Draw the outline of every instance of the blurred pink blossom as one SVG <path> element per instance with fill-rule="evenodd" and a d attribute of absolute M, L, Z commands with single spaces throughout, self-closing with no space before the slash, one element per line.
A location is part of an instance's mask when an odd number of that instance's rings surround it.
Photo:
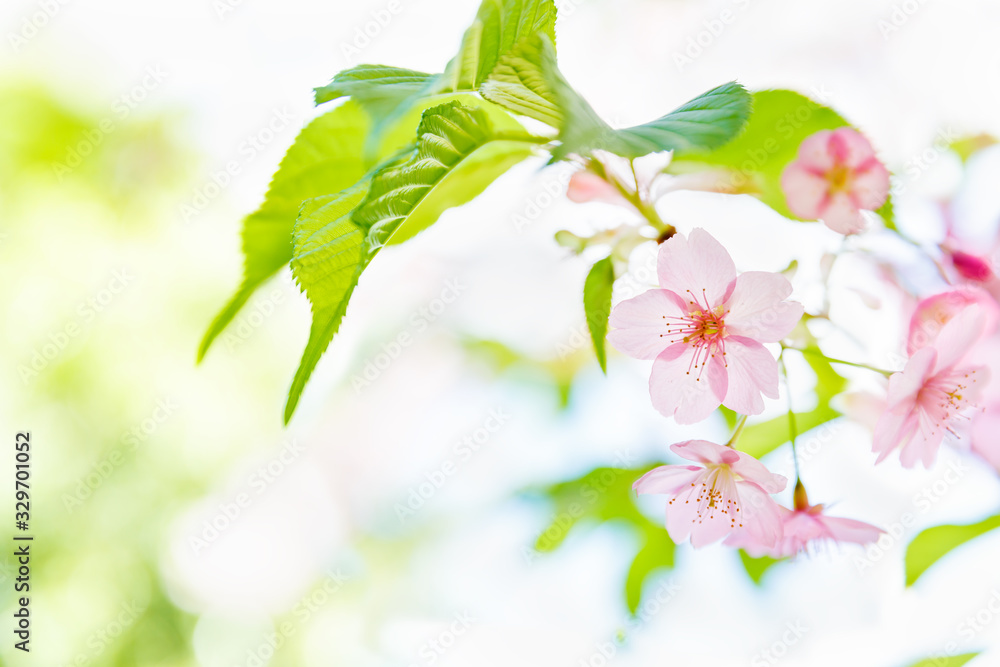
<path fill-rule="evenodd" d="M 990 335 L 996 331 L 1000 315 L 1000 308 L 990 294 L 979 288 L 968 286 L 927 297 L 918 302 L 910 321 L 907 342 L 907 354 L 911 355 L 919 349 L 934 343 L 944 326 L 958 314 L 970 306 L 974 305 L 978 306 L 983 317 L 982 337 Z"/>
<path fill-rule="evenodd" d="M 889 190 L 889 172 L 876 156 L 871 145 L 865 137 L 852 128 L 843 127 L 836 130 L 824 130 L 807 137 L 799 147 L 797 158 L 786 167 L 781 178 L 781 185 L 789 208 L 795 215 L 805 219 L 820 219 L 831 229 L 844 235 L 860 232 L 866 227 L 861 211 L 878 209 L 885 203 Z"/>
<path fill-rule="evenodd" d="M 782 537 L 771 547 L 756 541 L 745 530 L 734 533 L 724 542 L 728 546 L 743 548 L 750 556 L 757 558 L 764 556 L 779 558 L 793 556 L 807 548 L 810 544 L 821 541 L 830 541 L 844 543 L 868 544 L 876 541 L 883 531 L 874 526 L 857 520 L 827 516 L 824 512 L 824 506 L 820 504 L 792 510 L 779 506 L 782 525 Z"/>

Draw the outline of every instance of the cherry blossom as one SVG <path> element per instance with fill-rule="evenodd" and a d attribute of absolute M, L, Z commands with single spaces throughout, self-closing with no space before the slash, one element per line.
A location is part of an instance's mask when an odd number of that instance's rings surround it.
<path fill-rule="evenodd" d="M 907 342 L 907 353 L 911 355 L 917 350 L 934 342 L 944 325 L 967 308 L 974 305 L 978 306 L 984 319 L 980 338 L 990 335 L 995 331 L 1000 320 L 1000 307 L 988 293 L 981 289 L 969 286 L 924 298 L 918 303 L 910 320 Z"/>
<path fill-rule="evenodd" d="M 776 359 L 763 344 L 778 342 L 790 333 L 803 314 L 802 304 L 785 300 L 793 290 L 789 281 L 781 274 L 753 271 L 737 275 L 733 260 L 723 246 L 704 229 L 694 229 L 688 238 L 678 233 L 660 245 L 657 268 L 660 287 L 619 303 L 611 312 L 609 341 L 619 350 L 637 359 L 654 359 L 649 385 L 653 406 L 664 415 L 674 417 L 678 423 L 689 424 L 703 420 L 721 404 L 741 414 L 759 414 L 764 408 L 763 396 L 778 398 L 778 369 Z"/>
<path fill-rule="evenodd" d="M 700 547 L 714 542 L 736 530 L 744 531 L 760 544 L 773 545 L 781 538 L 780 508 L 769 495 L 784 490 L 787 480 L 783 476 L 771 473 L 763 464 L 750 455 L 725 446 L 702 440 L 693 440 L 671 445 L 671 450 L 683 458 L 701 465 L 666 465 L 653 469 L 635 482 L 633 488 L 638 494 L 665 494 L 670 496 L 666 508 L 666 528 L 672 540 L 678 544 L 689 538 L 693 547 Z"/>
<path fill-rule="evenodd" d="M 793 556 L 820 542 L 868 544 L 876 541 L 884 531 L 870 524 L 851 519 L 827 516 L 823 504 L 810 505 L 802 482 L 797 482 L 795 489 L 795 509 L 779 508 L 782 525 L 782 537 L 773 545 L 761 544 L 745 531 L 736 531 L 724 542 L 728 546 L 742 548 L 751 556 L 757 558 L 762 557 L 781 558 Z"/>
<path fill-rule="evenodd" d="M 866 138 L 852 128 L 843 127 L 836 130 L 823 130 L 806 138 L 799 147 L 797 159 L 789 164 L 782 173 L 781 184 L 789 209 L 797 216 L 806 219 L 820 219 L 831 229 L 842 234 L 853 234 L 865 229 L 865 220 L 860 211 L 877 209 L 886 201 L 889 190 L 889 172 L 875 155 L 874 150 Z"/>
<path fill-rule="evenodd" d="M 971 346 L 980 338 L 985 324 L 985 316 L 979 306 L 972 305 L 948 320 L 937 335 L 933 343 L 920 348 L 911 356 L 903 371 L 890 376 L 886 411 L 879 420 L 874 434 L 873 449 L 878 455 L 877 463 L 883 461 L 893 450 L 900 449 L 900 461 L 904 467 L 913 467 L 919 460 L 926 468 L 932 464 L 946 433 L 954 433 L 962 419 L 966 419 L 990 377 L 987 366 L 965 364 L 963 360 Z"/>

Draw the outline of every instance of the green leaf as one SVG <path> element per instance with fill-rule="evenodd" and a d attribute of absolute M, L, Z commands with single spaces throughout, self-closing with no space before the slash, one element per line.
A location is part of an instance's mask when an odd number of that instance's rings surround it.
<path fill-rule="evenodd" d="M 967 525 L 944 525 L 927 529 L 918 534 L 908 546 L 905 557 L 906 585 L 912 586 L 926 570 L 951 551 L 981 535 L 1000 527 L 1000 514 L 975 524 Z"/>
<path fill-rule="evenodd" d="M 344 97 L 351 97 L 374 117 L 386 115 L 408 98 L 427 89 L 430 82 L 438 76 L 408 69 L 377 65 L 364 64 L 340 72 L 325 86 L 314 89 L 316 105 Z"/>
<path fill-rule="evenodd" d="M 316 104 L 348 96 L 358 101 L 371 115 L 374 123 L 366 146 L 367 156 L 373 155 L 381 142 L 382 136 L 401 121 L 407 112 L 423 98 L 431 98 L 436 105 L 445 102 L 440 97 L 449 93 L 476 92 L 499 62 L 537 32 L 542 32 L 554 40 L 556 9 L 553 0 L 484 0 L 471 27 L 466 31 L 459 53 L 447 66 L 444 74 L 429 74 L 412 70 L 382 65 L 361 65 L 338 73 L 328 85 L 315 89 Z"/>
<path fill-rule="evenodd" d="M 978 652 L 973 652 L 952 656 L 942 656 L 923 659 L 909 666 L 910 667 L 962 667 L 981 653 Z"/>
<path fill-rule="evenodd" d="M 890 195 L 881 207 L 875 211 L 883 220 L 887 228 L 894 231 L 897 230 L 894 219 L 894 207 L 892 198 Z"/>
<path fill-rule="evenodd" d="M 755 584 L 760 585 L 764 575 L 769 569 L 778 563 L 782 562 L 782 559 L 774 559 L 766 556 L 757 558 L 751 556 L 741 549 L 739 552 L 740 559 L 748 575 Z"/>
<path fill-rule="evenodd" d="M 407 69 L 377 65 L 360 65 L 338 73 L 327 86 L 314 89 L 316 105 L 347 96 L 361 105 L 369 115 L 373 123 L 364 147 L 364 157 L 370 162 L 375 161 L 387 142 L 391 152 L 393 145 L 386 137 L 396 127 L 407 136 L 408 142 L 423 110 L 445 100 L 437 100 L 420 108 L 419 101 L 433 93 L 438 86 L 439 76 Z M 416 110 L 416 117 L 409 112 Z"/>
<path fill-rule="evenodd" d="M 339 328 L 351 296 L 365 265 L 362 260 L 362 247 L 365 234 L 351 221 L 350 214 L 368 192 L 368 181 L 363 181 L 355 186 L 337 195 L 326 196 L 305 202 L 295 226 L 294 241 L 294 258 L 291 263 L 293 274 L 312 304 L 313 319 L 309 337 L 300 365 L 293 380 L 284 417 L 286 423 L 290 420 L 298 399 L 313 370 Z"/>
<path fill-rule="evenodd" d="M 385 245 L 399 243 L 410 238 L 430 225 L 446 210 L 470 201 L 509 168 L 532 154 L 532 143 L 527 134 L 497 133 L 494 123 L 484 109 L 451 102 L 425 111 L 418 132 L 418 146 L 412 157 L 404 163 L 384 169 L 374 176 L 369 194 L 353 214 L 353 219 L 366 233 L 366 247 L 369 254 L 376 252 Z"/>
<path fill-rule="evenodd" d="M 623 590 L 627 607 L 633 615 L 640 606 L 643 586 L 647 578 L 657 570 L 673 567 L 675 546 L 661 524 L 651 521 L 638 509 L 631 487 L 634 481 L 647 471 L 651 465 L 638 468 L 598 467 L 580 477 L 538 489 L 553 505 L 554 516 L 549 526 L 539 534 L 534 547 L 538 552 L 551 552 L 559 547 L 574 527 L 581 523 L 598 524 L 608 522 L 623 523 L 637 533 L 642 545 L 632 559 Z"/>
<path fill-rule="evenodd" d="M 545 56 L 543 39 L 537 35 L 529 39 L 524 40 L 510 53 L 501 58 L 487 80 L 480 85 L 479 92 L 484 98 L 501 106 L 514 113 L 530 117 L 554 127 L 561 127 L 563 117 L 559 107 L 559 99 L 549 84 L 541 65 L 542 61 Z"/>
<path fill-rule="evenodd" d="M 674 160 L 668 170 L 674 174 L 720 167 L 729 170 L 734 191 L 753 194 L 785 217 L 798 219 L 788 208 L 780 184 L 781 174 L 787 165 L 795 159 L 802 141 L 818 131 L 835 129 L 850 125 L 843 117 L 832 109 L 790 90 L 766 90 L 753 93 L 753 113 L 742 134 L 733 141 L 707 154 L 693 155 Z M 891 205 L 880 212 L 889 224 L 893 224 Z"/>
<path fill-rule="evenodd" d="M 555 39 L 556 6 L 553 0 L 484 0 L 480 6 L 475 21 L 465 34 L 459 53 L 449 64 L 443 77 L 442 91 L 475 91 L 484 83 L 504 56 L 516 50 L 522 42 L 529 40 L 539 33 L 546 35 L 554 45 Z"/>
<path fill-rule="evenodd" d="M 609 317 L 611 309 L 612 291 L 615 278 L 612 260 L 610 256 L 595 263 L 588 274 L 584 286 L 584 296 L 583 300 L 587 324 L 591 335 L 596 355 L 602 371 L 606 373 L 606 360 L 605 339 L 607 334 Z"/>
<path fill-rule="evenodd" d="M 706 152 L 726 144 L 740 132 L 750 115 L 752 98 L 743 87 L 734 82 L 719 86 L 693 99 L 664 116 L 642 125 L 616 130 L 603 121 L 590 104 L 571 87 L 557 68 L 554 47 L 544 36 L 537 36 L 536 43 L 545 92 L 553 97 L 562 117 L 559 135 L 560 144 L 553 152 L 553 160 L 565 159 L 571 153 L 586 155 L 599 148 L 626 158 L 636 158 L 653 152 L 674 151 L 675 155 Z"/>
<path fill-rule="evenodd" d="M 806 412 L 796 412 L 794 418 L 797 432 L 800 436 L 811 430 L 839 417 L 840 413 L 830 406 L 831 399 L 845 389 L 848 382 L 838 375 L 829 361 L 806 353 L 804 357 L 818 377 L 815 389 L 817 405 L 813 410 Z M 746 426 L 737 444 L 737 448 L 757 458 L 764 456 L 790 440 L 790 424 L 787 414 L 760 423 Z"/>
<path fill-rule="evenodd" d="M 657 530 L 646 535 L 646 542 L 636 555 L 628 571 L 625 584 L 625 591 L 626 603 L 630 613 L 634 615 L 640 606 L 645 580 L 658 570 L 674 568 L 674 560 L 675 546 L 664 529 L 657 527 Z"/>
<path fill-rule="evenodd" d="M 350 187 L 364 175 L 366 169 L 361 156 L 363 143 L 371 123 L 357 104 L 347 103 L 312 121 L 300 132 L 282 160 L 273 178 L 263 203 L 257 211 L 245 218 L 242 236 L 245 262 L 243 283 L 236 293 L 211 324 L 199 348 L 198 361 L 202 359 L 214 340 L 225 328 L 258 287 L 292 259 L 292 231 L 302 201 Z"/>
<path fill-rule="evenodd" d="M 523 134 L 498 132 L 487 110 L 452 102 L 425 110 L 417 134 L 417 146 L 406 161 L 396 160 L 376 170 L 372 178 L 332 199 L 321 200 L 307 208 L 297 226 L 293 270 L 313 304 L 313 324 L 310 338 L 290 390 L 284 414 L 286 423 L 291 419 L 306 383 L 338 328 L 361 274 L 384 245 L 403 242 L 436 221 L 443 211 L 469 202 L 512 165 L 532 154 L 532 145 Z"/>
<path fill-rule="evenodd" d="M 675 156 L 709 150 L 725 144 L 738 134 L 751 114 L 751 97 L 739 83 L 731 82 L 717 87 L 691 100 L 663 117 L 645 124 L 616 131 L 616 154 L 626 157 L 635 157 L 659 151 L 672 150 Z"/>

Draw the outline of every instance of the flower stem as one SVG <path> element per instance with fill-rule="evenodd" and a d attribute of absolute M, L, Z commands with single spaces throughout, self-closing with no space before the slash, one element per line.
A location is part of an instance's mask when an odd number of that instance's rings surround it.
<path fill-rule="evenodd" d="M 627 200 L 646 220 L 658 233 L 658 239 L 666 240 L 676 233 L 676 229 L 671 225 L 663 221 L 654 207 L 644 199 L 639 186 L 638 177 L 634 167 L 634 163 L 630 160 L 629 162 L 634 183 L 634 191 L 628 188 L 609 172 L 596 160 L 591 161 L 592 168 L 601 178 L 616 188 L 623 198 Z"/>
<path fill-rule="evenodd" d="M 894 372 L 872 366 L 867 364 L 830 357 L 813 348 L 799 348 L 782 344 L 782 349 L 788 349 L 797 351 L 805 355 L 808 355 L 825 360 L 831 363 L 846 365 L 864 369 L 879 373 L 886 377 L 890 377 Z"/>
<path fill-rule="evenodd" d="M 732 436 L 726 444 L 727 447 L 734 448 L 736 443 L 742 434 L 748 415 L 741 415 L 737 423 L 736 427 Z"/>
<path fill-rule="evenodd" d="M 788 409 L 789 437 L 792 451 L 794 470 L 796 478 L 796 486 L 801 485 L 801 478 L 798 458 L 797 454 L 796 441 L 798 433 L 796 419 L 792 404 L 791 390 L 788 379 L 787 368 L 782 357 L 784 349 L 780 355 L 779 353 L 778 362 L 785 385 L 787 397 Z"/>

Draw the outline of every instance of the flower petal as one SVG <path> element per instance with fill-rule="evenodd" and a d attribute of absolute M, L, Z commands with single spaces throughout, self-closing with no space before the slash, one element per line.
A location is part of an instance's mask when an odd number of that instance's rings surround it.
<path fill-rule="evenodd" d="M 927 424 L 920 420 L 912 438 L 903 444 L 900 453 L 900 464 L 906 468 L 913 468 L 919 460 L 925 468 L 930 468 L 933 464 L 945 435 L 945 429 L 943 425 L 937 425 Z"/>
<path fill-rule="evenodd" d="M 932 345 L 918 350 L 907 362 L 903 371 L 891 375 L 888 383 L 887 410 L 894 411 L 911 406 L 920 390 L 930 376 L 937 358 L 937 350 Z"/>
<path fill-rule="evenodd" d="M 739 460 L 730 464 L 734 472 L 744 480 L 755 483 L 768 493 L 773 494 L 785 489 L 788 479 L 781 475 L 773 473 L 761 462 L 749 454 L 736 450 Z"/>
<path fill-rule="evenodd" d="M 847 192 L 838 192 L 831 195 L 822 210 L 820 218 L 826 226 L 836 232 L 846 235 L 858 233 L 864 230 L 868 224 L 857 205 Z"/>
<path fill-rule="evenodd" d="M 974 417 L 970 433 L 971 449 L 1000 472 L 1000 438 L 996 438 L 1000 430 L 1000 405 L 993 404 L 982 414 Z"/>
<path fill-rule="evenodd" d="M 770 398 L 778 398 L 778 365 L 771 353 L 760 343 L 751 339 L 738 336 L 728 336 L 726 340 L 725 356 L 728 379 L 728 388 L 722 403 L 728 408 L 738 413 L 752 415 L 760 414 L 764 408 L 762 394 Z"/>
<path fill-rule="evenodd" d="M 807 220 L 816 220 L 822 216 L 828 196 L 829 183 L 825 176 L 819 173 L 800 160 L 791 163 L 786 167 L 781 176 L 781 188 L 786 200 L 788 207 L 795 216 Z"/>
<path fill-rule="evenodd" d="M 833 131 L 828 138 L 828 151 L 831 157 L 837 162 L 853 169 L 866 164 L 876 156 L 871 144 L 865 136 L 852 128 L 848 127 L 842 127 Z"/>
<path fill-rule="evenodd" d="M 665 318 L 679 316 L 685 313 L 678 304 L 678 298 L 667 290 L 653 289 L 633 298 L 624 300 L 617 304 L 610 314 L 609 325 L 614 328 L 608 335 L 608 341 L 618 350 L 636 359 L 654 359 L 670 345 L 671 341 L 664 336 L 667 327 Z"/>
<path fill-rule="evenodd" d="M 670 449 L 679 456 L 685 459 L 705 464 L 718 464 L 724 462 L 722 457 L 724 453 L 734 451 L 728 447 L 704 440 L 692 440 L 671 445 Z"/>
<path fill-rule="evenodd" d="M 815 518 L 824 525 L 828 537 L 837 541 L 861 544 L 876 542 L 884 531 L 870 524 L 851 519 L 821 515 Z"/>
<path fill-rule="evenodd" d="M 689 310 L 694 308 L 703 309 L 713 307 L 724 300 L 737 274 L 732 258 L 723 246 L 705 230 L 698 228 L 693 230 L 687 238 L 680 234 L 676 234 L 660 245 L 657 266 L 660 286 L 677 294 L 689 305 Z"/>
<path fill-rule="evenodd" d="M 761 545 L 774 546 L 783 535 L 780 507 L 764 489 L 751 482 L 742 481 L 737 483 L 740 501 L 740 511 L 742 527 L 755 542 Z"/>
<path fill-rule="evenodd" d="M 720 357 L 710 357 L 702 369 L 694 369 L 696 348 L 682 342 L 665 349 L 654 361 L 649 383 L 650 393 L 653 405 L 662 415 L 674 417 L 678 424 L 692 424 L 707 418 L 720 404 L 727 391 L 727 378 L 725 368 Z"/>
<path fill-rule="evenodd" d="M 883 164 L 873 159 L 867 166 L 855 172 L 851 180 L 850 189 L 855 205 L 859 208 L 867 210 L 876 210 L 884 204 L 888 196 L 890 187 L 890 179 L 889 172 Z"/>
<path fill-rule="evenodd" d="M 888 411 L 880 417 L 875 429 L 873 437 L 873 453 L 878 454 L 875 464 L 882 463 L 897 447 L 910 441 L 916 432 L 919 425 L 919 419 L 915 410 L 895 412 Z"/>
<path fill-rule="evenodd" d="M 933 373 L 936 374 L 959 363 L 965 357 L 976 341 L 981 338 L 987 323 L 986 311 L 976 303 L 964 309 L 944 324 L 933 345 L 937 352 Z"/>
<path fill-rule="evenodd" d="M 907 344 L 907 353 L 912 354 L 919 349 L 933 343 L 940 334 L 944 325 L 971 305 L 978 305 L 985 315 L 984 336 L 994 333 L 1000 320 L 1000 308 L 990 294 L 978 287 L 965 286 L 960 288 L 941 293 L 925 298 L 918 303 L 910 320 Z"/>
<path fill-rule="evenodd" d="M 595 201 L 617 204 L 628 207 L 628 203 L 615 187 L 591 171 L 587 170 L 582 170 L 574 173 L 571 177 L 567 188 L 566 195 L 569 200 L 576 203 L 585 203 Z"/>
<path fill-rule="evenodd" d="M 665 465 L 652 469 L 634 482 L 633 489 L 639 494 L 676 494 L 686 487 L 690 487 L 705 471 L 704 467 L 680 465 Z"/>
<path fill-rule="evenodd" d="M 829 171 L 835 165 L 834 156 L 830 149 L 830 142 L 833 134 L 832 130 L 821 130 L 803 140 L 798 149 L 796 161 L 808 168 L 823 172 Z"/>
<path fill-rule="evenodd" d="M 753 339 L 762 342 L 776 342 L 788 335 L 801 318 L 804 308 L 800 303 L 784 301 L 791 293 L 792 289 L 790 282 L 782 274 L 754 271 L 743 273 L 738 277 L 732 294 L 727 302 L 728 312 L 725 317 L 725 325 L 728 333 Z"/>

